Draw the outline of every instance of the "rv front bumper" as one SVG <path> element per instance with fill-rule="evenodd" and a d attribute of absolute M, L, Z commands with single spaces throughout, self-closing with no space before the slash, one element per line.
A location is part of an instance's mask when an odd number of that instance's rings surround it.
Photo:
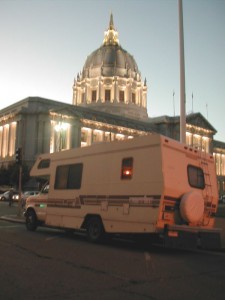
<path fill-rule="evenodd" d="M 207 249 L 221 249 L 221 235 L 220 237 L 221 229 L 217 228 L 209 229 L 198 227 L 192 227 L 185 225 L 167 225 L 164 229 L 163 235 L 161 237 L 163 238 L 164 246 L 170 248 L 194 249 L 198 248 Z"/>

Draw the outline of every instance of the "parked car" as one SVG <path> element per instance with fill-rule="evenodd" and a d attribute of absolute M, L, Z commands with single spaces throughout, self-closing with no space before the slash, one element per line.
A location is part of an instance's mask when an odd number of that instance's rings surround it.
<path fill-rule="evenodd" d="M 13 201 L 18 201 L 19 199 L 19 192 L 16 192 L 13 196 L 13 198 L 12 196 Z"/>
<path fill-rule="evenodd" d="M 10 191 L 6 191 L 6 192 L 0 195 L 0 200 L 3 201 L 8 201 L 9 199 L 9 197 Z M 13 201 L 14 199 L 15 201 L 14 196 L 19 194 L 18 193 L 17 191 L 13 191 Z"/>
<path fill-rule="evenodd" d="M 225 204 L 225 195 L 222 195 L 219 200 L 219 203 L 224 204 Z"/>

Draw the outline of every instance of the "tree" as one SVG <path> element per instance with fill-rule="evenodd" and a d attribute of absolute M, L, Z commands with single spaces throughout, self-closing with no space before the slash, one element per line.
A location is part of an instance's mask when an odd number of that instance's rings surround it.
<path fill-rule="evenodd" d="M 19 181 L 19 167 L 20 167 L 17 163 L 13 163 L 8 166 L 8 168 L 2 167 L 0 169 L 0 185 L 6 185 L 18 187 Z M 27 165 L 22 165 L 22 186 L 30 179 L 29 172 L 30 171 Z"/>
<path fill-rule="evenodd" d="M 9 178 L 8 175 L 8 170 L 3 166 L 1 166 L 0 171 L 0 185 L 9 185 L 8 178 Z"/>

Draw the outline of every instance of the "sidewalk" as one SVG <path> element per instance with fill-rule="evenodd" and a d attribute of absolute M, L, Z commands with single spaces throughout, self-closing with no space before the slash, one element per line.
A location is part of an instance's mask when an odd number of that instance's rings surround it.
<path fill-rule="evenodd" d="M 0 220 L 3 220 L 11 222 L 20 223 L 25 223 L 25 219 L 22 212 L 19 215 L 19 210 L 17 202 L 16 204 L 15 202 L 11 208 L 10 206 L 9 208 L 8 203 L 0 203 Z M 215 228 L 220 228 L 221 230 L 221 246 L 225 251 L 225 218 L 219 217 L 218 216 L 215 220 Z"/>
<path fill-rule="evenodd" d="M 18 203 L 12 203 L 14 204 L 10 207 L 8 204 L 8 202 L 0 202 L 0 219 L 12 222 L 21 223 L 25 223 L 25 220 L 23 216 L 23 212 L 22 211 L 20 212 L 19 210 Z"/>
<path fill-rule="evenodd" d="M 25 225 L 25 220 L 23 216 L 13 215 L 9 215 L 5 216 L 1 216 L 0 219 L 1 220 L 3 220 L 11 222 L 20 223 L 24 223 Z"/>

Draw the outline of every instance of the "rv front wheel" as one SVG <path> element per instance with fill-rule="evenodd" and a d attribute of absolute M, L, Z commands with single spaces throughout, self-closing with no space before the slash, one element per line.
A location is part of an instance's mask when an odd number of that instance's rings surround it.
<path fill-rule="evenodd" d="M 26 228 L 30 231 L 35 231 L 37 227 L 37 218 L 35 212 L 32 210 L 28 210 L 26 214 Z"/>
<path fill-rule="evenodd" d="M 102 222 L 100 218 L 95 216 L 89 219 L 87 226 L 87 232 L 88 240 L 94 243 L 99 242 L 102 238 L 104 234 L 104 230 Z"/>

